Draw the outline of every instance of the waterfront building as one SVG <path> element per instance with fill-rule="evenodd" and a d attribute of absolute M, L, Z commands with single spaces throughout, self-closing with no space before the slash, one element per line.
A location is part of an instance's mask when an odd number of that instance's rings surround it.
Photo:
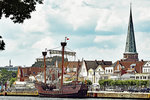
<path fill-rule="evenodd" d="M 44 68 L 42 67 L 18 67 L 18 71 L 17 76 L 18 81 L 28 81 L 29 80 L 29 76 L 36 76 L 38 73 L 43 72 Z"/>
<path fill-rule="evenodd" d="M 79 76 L 80 80 L 89 80 L 93 83 L 99 83 L 97 82 L 101 79 L 106 79 L 107 77 L 105 75 L 105 68 L 112 65 L 112 61 L 103 61 L 105 60 L 99 61 L 96 60 L 92 61 L 82 60 L 82 64 L 79 71 Z"/>
<path fill-rule="evenodd" d="M 130 77 L 131 79 L 138 80 L 150 80 L 150 74 L 142 73 L 138 73 L 134 75 L 135 76 Z"/>
<path fill-rule="evenodd" d="M 150 74 L 150 61 L 149 61 L 145 62 L 145 63 L 142 68 L 144 69 L 142 69 L 143 73 L 147 73 Z"/>
<path fill-rule="evenodd" d="M 62 56 L 55 56 L 51 57 L 46 57 L 45 61 L 46 59 L 46 63 L 47 67 L 54 66 L 56 61 L 59 63 L 60 63 L 62 58 L 60 57 Z M 44 66 L 44 62 L 43 64 L 44 61 L 43 58 L 37 58 L 34 64 L 32 64 L 32 67 L 43 67 Z M 64 58 L 64 61 L 67 62 L 69 60 L 66 58 Z"/>

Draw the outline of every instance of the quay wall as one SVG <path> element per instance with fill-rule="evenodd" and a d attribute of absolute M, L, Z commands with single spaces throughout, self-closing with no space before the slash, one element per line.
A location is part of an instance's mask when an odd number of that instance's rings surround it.
<path fill-rule="evenodd" d="M 39 96 L 38 91 L 35 91 L 31 92 L 1 92 L 0 95 L 7 96 L 38 96 L 38 94 Z"/>
<path fill-rule="evenodd" d="M 141 99 L 139 98 L 143 99 L 147 99 L 150 98 L 150 93 L 142 93 L 138 92 L 140 93 L 130 92 L 113 92 L 99 91 L 101 92 L 97 91 L 88 91 L 88 94 L 86 94 L 90 97 L 94 97 L 105 98 L 136 98 Z"/>

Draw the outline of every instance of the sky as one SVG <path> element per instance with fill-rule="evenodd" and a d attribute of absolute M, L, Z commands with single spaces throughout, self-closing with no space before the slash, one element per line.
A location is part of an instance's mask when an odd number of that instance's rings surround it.
<path fill-rule="evenodd" d="M 84 59 L 85 60 L 106 60 L 114 62 L 122 58 L 125 51 L 125 44 L 127 35 L 127 31 L 129 18 L 130 2 L 132 2 L 132 13 L 134 26 L 136 45 L 137 51 L 139 55 L 139 60 L 143 59 L 144 60 L 150 60 L 150 44 L 149 46 L 150 40 L 150 12 L 149 14 L 150 8 L 150 0 L 90 0 L 44 0 L 44 4 L 36 6 L 36 11 L 31 14 L 31 19 L 27 20 L 22 24 L 14 24 L 10 19 L 3 17 L 0 21 L 0 34 L 3 38 L 6 44 L 6 50 L 0 52 L 0 66 L 4 66 L 9 65 L 9 60 L 11 60 L 13 66 L 31 66 L 36 60 L 36 58 L 42 57 L 42 53 L 40 53 L 46 49 L 44 48 L 51 49 L 55 48 L 60 49 L 60 42 L 64 41 L 64 37 L 68 37 L 67 46 L 66 50 L 71 50 L 77 52 L 76 58 L 69 58 L 72 60 Z"/>

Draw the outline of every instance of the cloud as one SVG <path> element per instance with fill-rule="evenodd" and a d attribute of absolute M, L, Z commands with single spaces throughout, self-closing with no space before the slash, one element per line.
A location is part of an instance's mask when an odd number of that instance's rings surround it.
<path fill-rule="evenodd" d="M 150 60 L 150 55 L 149 50 L 150 52 L 150 46 L 149 45 L 150 41 L 149 36 L 150 38 L 150 32 L 146 33 L 148 32 L 135 32 L 136 45 L 137 51 L 139 54 L 139 59 L 148 60 Z"/>
<path fill-rule="evenodd" d="M 77 54 L 77 58 L 80 59 L 84 58 L 86 60 L 96 60 L 94 59 L 100 60 L 104 60 L 113 61 L 113 62 L 117 60 L 122 58 L 123 57 L 123 53 L 121 52 L 125 49 L 121 47 L 120 47 L 112 49 L 107 49 L 95 47 L 87 47 L 89 48 L 84 48 L 76 49 Z"/>
<path fill-rule="evenodd" d="M 117 16 L 117 14 L 116 13 L 109 10 L 107 11 L 108 10 L 104 10 L 100 16 L 97 22 L 97 25 L 95 29 L 97 31 L 111 31 L 115 28 L 123 26 L 122 25 L 122 21 L 124 21 L 120 18 L 122 17 Z"/>
<path fill-rule="evenodd" d="M 95 37 L 94 42 L 98 42 L 101 43 L 99 42 L 110 41 L 115 40 L 119 37 L 118 36 L 114 36 L 114 35 L 109 36 L 105 35 L 106 36 L 96 36 L 96 39 Z"/>
<path fill-rule="evenodd" d="M 47 13 L 45 10 L 44 5 L 38 5 L 37 8 L 37 10 L 30 15 L 32 16 L 31 19 L 27 20 L 25 20 L 24 25 L 23 23 L 22 29 L 24 33 L 35 32 L 47 32 L 48 29 L 47 29 L 49 25 L 47 21 L 47 16 L 48 18 Z"/>
<path fill-rule="evenodd" d="M 54 40 L 50 37 L 46 37 L 38 41 L 32 45 L 32 48 L 36 49 L 45 50 L 45 48 L 49 49 L 50 48 L 54 48 Z"/>
<path fill-rule="evenodd" d="M 15 51 L 18 47 L 18 43 L 14 40 L 6 39 L 5 42 L 6 45 L 5 48 L 7 51 L 8 52 L 15 52 Z"/>

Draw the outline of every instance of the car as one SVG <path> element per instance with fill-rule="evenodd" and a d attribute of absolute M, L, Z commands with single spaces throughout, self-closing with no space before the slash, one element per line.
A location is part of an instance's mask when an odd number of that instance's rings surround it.
<path fill-rule="evenodd" d="M 139 91 L 142 92 L 149 92 L 150 90 L 150 88 L 143 88 Z"/>
<path fill-rule="evenodd" d="M 133 88 L 135 89 L 132 88 L 128 89 L 128 92 L 139 92 L 139 90 L 135 88 Z"/>

